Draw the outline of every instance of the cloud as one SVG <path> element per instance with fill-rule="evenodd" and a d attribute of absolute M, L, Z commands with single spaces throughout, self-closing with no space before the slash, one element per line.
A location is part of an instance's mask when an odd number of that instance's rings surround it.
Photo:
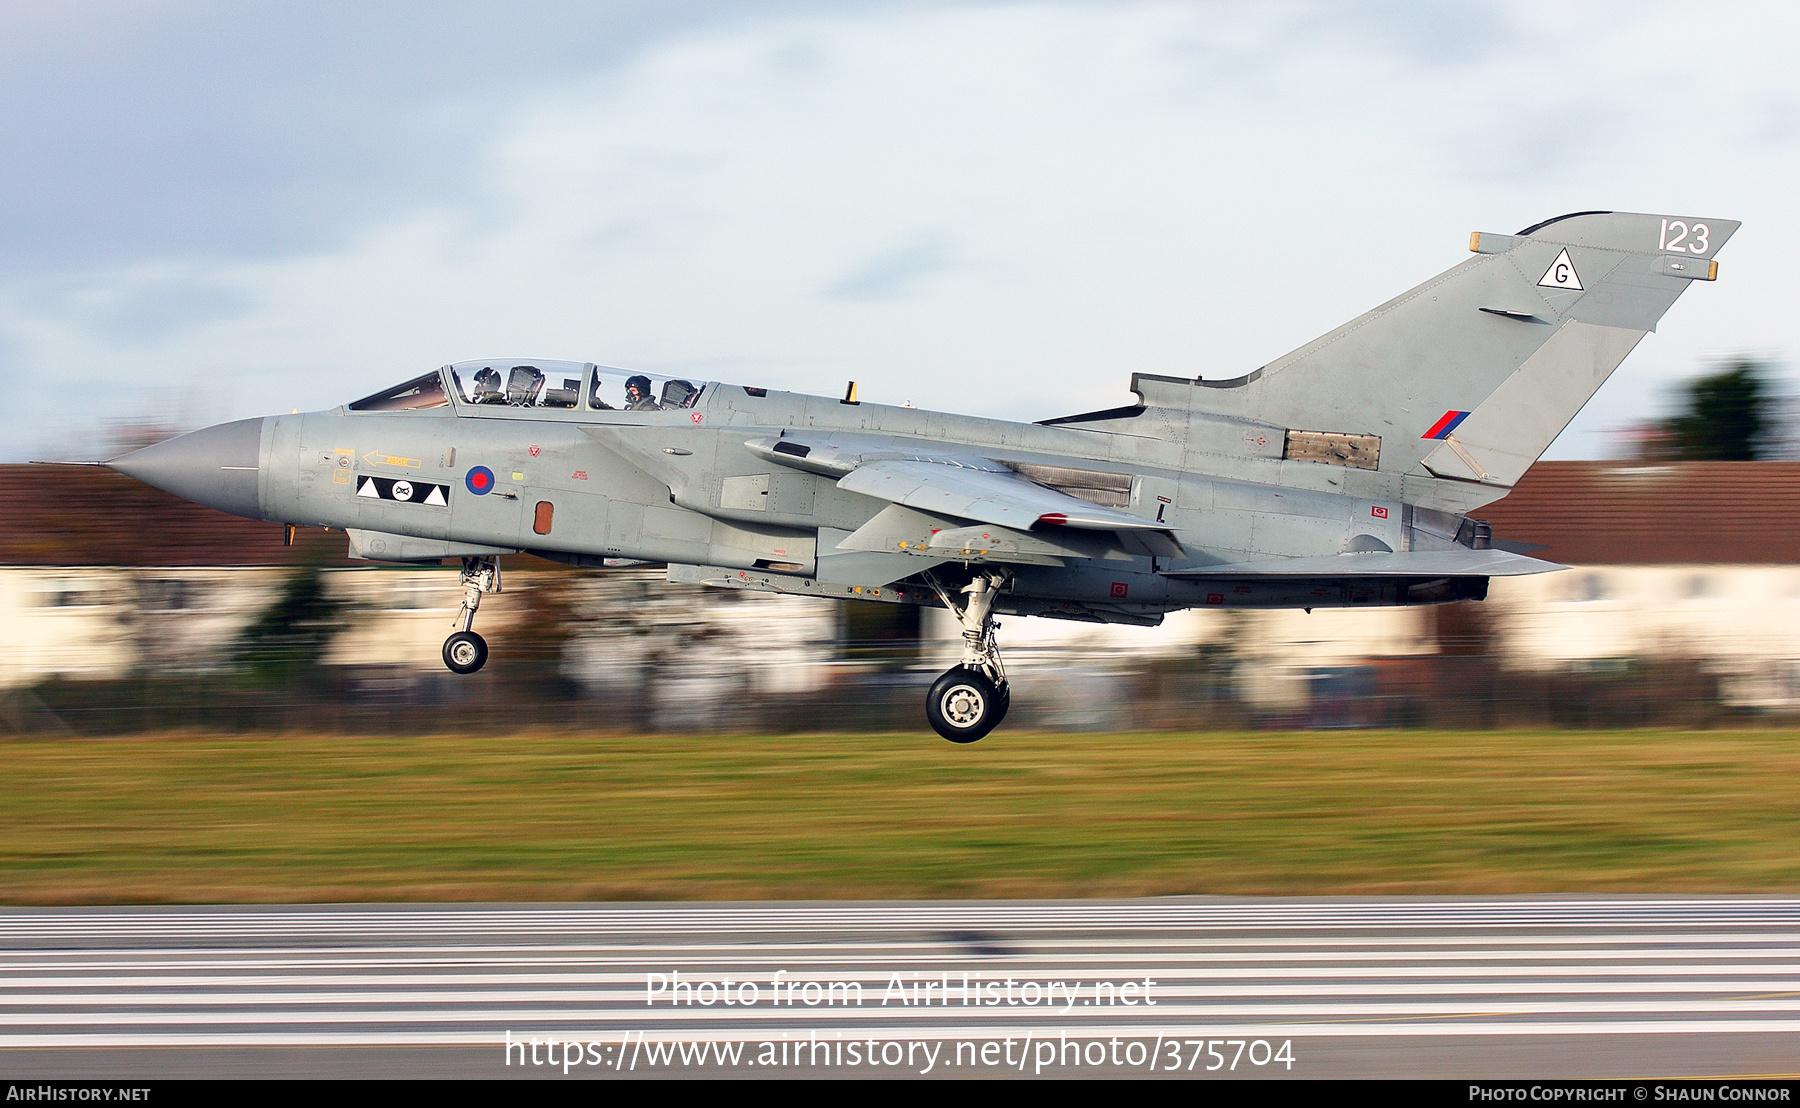
<path fill-rule="evenodd" d="M 169 256 L 214 258 L 262 257 L 345 247 L 361 231 L 410 214 L 422 204 L 452 202 L 480 184 L 472 171 L 523 102 L 574 77 L 613 71 L 661 41 L 745 20 L 748 9 L 688 0 L 542 0 L 526 9 L 503 9 L 469 0 L 414 0 L 377 4 L 332 0 L 297 5 L 268 0 L 210 3 L 164 0 L 124 5 L 97 0 L 0 7 L 0 150 L 0 223 L 9 229 L 0 275 L 52 271 Z M 818 3 L 774 0 L 754 9 L 762 19 L 818 7 Z"/>
<path fill-rule="evenodd" d="M 1627 410 L 1712 352 L 1794 349 L 1787 186 L 1800 168 L 1800 138 L 1770 128 L 1770 105 L 1785 102 L 1794 19 L 1785 8 L 1733 9 L 1720 25 L 1736 54 L 1702 81 L 1666 32 L 1679 6 L 1477 5 L 1465 25 L 1405 5 L 1350 13 L 1336 6 L 1023 3 L 933 7 L 804 5 L 728 20 L 635 6 L 617 49 L 584 52 L 604 20 L 546 16 L 528 33 L 462 19 L 431 27 L 426 8 L 352 18 L 317 44 L 263 8 L 213 31 L 197 56 L 220 57 L 235 43 L 251 58 L 154 100 L 147 138 L 128 157 L 149 165 L 155 187 L 133 201 L 127 174 L 94 196 L 50 199 L 0 281 L 0 371 L 30 366 L 98 382 L 90 405 L 29 387 L 0 455 L 28 454 L 33 437 L 72 441 L 100 417 L 153 404 L 138 382 L 154 380 L 198 419 L 330 406 L 449 360 L 487 356 L 570 357 L 828 394 L 854 376 L 866 397 L 1026 419 L 1121 403 L 1130 371 L 1230 377 L 1262 364 L 1460 260 L 1469 230 L 1507 231 L 1585 207 L 1691 212 L 1746 220 L 1715 286 L 1692 290 L 1581 421 Z M 77 155 L 51 163 L 50 185 L 71 181 L 119 126 L 71 140 Z M 302 41 L 266 89 L 244 74 L 278 55 L 283 33 Z M 95 48 L 132 74 L 151 66 L 120 41 Z M 94 94 L 86 120 L 127 98 L 123 79 Z M 0 195 L 29 224 L 13 178 Z M 151 35 L 157 65 L 180 51 Z M 177 151 L 167 172 L 155 168 L 157 148 Z M 385 48 L 344 47 L 354 31 Z M 243 105 L 211 104 L 244 85 Z M 94 228 L 70 230 L 91 205 Z"/>
<path fill-rule="evenodd" d="M 34 288 L 35 296 L 26 303 L 47 318 L 111 342 L 129 346 L 154 342 L 197 327 L 241 317 L 253 310 L 254 304 L 246 290 L 203 273 L 171 272 L 163 270 L 43 283 Z"/>
<path fill-rule="evenodd" d="M 885 300 L 907 295 L 928 278 L 951 270 L 956 264 L 947 243 L 937 236 L 928 234 L 877 256 L 838 279 L 824 291 L 827 297 L 850 300 Z"/>

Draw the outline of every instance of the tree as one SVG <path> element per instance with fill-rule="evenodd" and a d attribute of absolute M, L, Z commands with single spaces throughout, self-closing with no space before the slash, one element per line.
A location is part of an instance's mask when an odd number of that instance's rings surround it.
<path fill-rule="evenodd" d="M 1722 371 L 1692 381 L 1685 386 L 1682 411 L 1667 421 L 1657 444 L 1659 453 L 1674 460 L 1751 461 L 1766 456 L 1776 422 L 1773 397 L 1766 379 L 1766 367 L 1754 361 L 1741 358 Z"/>
<path fill-rule="evenodd" d="M 234 651 L 236 664 L 256 681 L 287 685 L 316 671 L 326 655 L 332 639 L 345 627 L 341 602 L 330 594 L 320 565 L 308 564 L 298 567 L 284 583 L 276 601 L 240 633 Z"/>

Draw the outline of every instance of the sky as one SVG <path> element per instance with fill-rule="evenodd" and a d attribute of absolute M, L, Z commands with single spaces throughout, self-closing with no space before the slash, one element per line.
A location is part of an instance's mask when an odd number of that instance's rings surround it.
<path fill-rule="evenodd" d="M 1738 355 L 1767 359 L 1787 378 L 1800 345 L 1800 214 L 1793 199 L 1800 169 L 1800 11 L 1790 4 L 1582 3 L 780 2 L 309 3 L 0 0 L 0 349 L 13 415 L 0 424 L 0 460 L 104 457 L 133 424 L 188 428 L 245 416 L 331 407 L 451 361 L 483 357 L 562 358 L 837 396 L 855 378 L 862 399 L 1030 420 L 1125 403 L 1132 371 L 1225 378 L 1249 371 L 1466 258 L 1469 231 L 1511 232 L 1560 213 L 1599 208 L 1742 220 L 1714 283 L 1690 289 L 1551 449 L 1549 457 L 1616 456 L 1620 429 L 1667 412 L 1677 383 Z"/>

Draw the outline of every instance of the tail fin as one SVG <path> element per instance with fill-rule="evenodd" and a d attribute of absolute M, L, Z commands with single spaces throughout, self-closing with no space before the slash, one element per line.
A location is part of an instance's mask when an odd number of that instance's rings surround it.
<path fill-rule="evenodd" d="M 1732 220 L 1585 211 L 1549 220 L 1513 235 L 1475 234 L 1470 241 L 1474 257 L 1253 373 L 1231 382 L 1134 383 L 1147 403 L 1251 421 L 1286 431 L 1286 466 L 1341 465 L 1359 476 L 1346 482 L 1426 507 L 1462 512 L 1504 496 L 1692 281 L 1716 278 L 1716 253 L 1741 224 Z"/>

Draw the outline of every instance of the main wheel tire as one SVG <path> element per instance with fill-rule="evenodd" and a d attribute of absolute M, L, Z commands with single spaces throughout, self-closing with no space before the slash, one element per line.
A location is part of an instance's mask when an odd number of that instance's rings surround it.
<path fill-rule="evenodd" d="M 464 675 L 475 673 L 482 668 L 488 658 L 488 647 L 483 637 L 472 631 L 458 631 L 445 640 L 442 652 L 444 664 L 453 672 Z"/>
<path fill-rule="evenodd" d="M 997 693 L 997 706 L 990 729 L 997 727 L 1005 718 L 1010 708 L 1010 681 L 999 686 Z"/>
<path fill-rule="evenodd" d="M 988 734 L 1004 714 L 1010 698 L 995 686 L 983 672 L 959 665 L 944 673 L 932 686 L 927 701 L 927 716 L 932 726 L 943 738 L 956 743 L 973 743 Z"/>

